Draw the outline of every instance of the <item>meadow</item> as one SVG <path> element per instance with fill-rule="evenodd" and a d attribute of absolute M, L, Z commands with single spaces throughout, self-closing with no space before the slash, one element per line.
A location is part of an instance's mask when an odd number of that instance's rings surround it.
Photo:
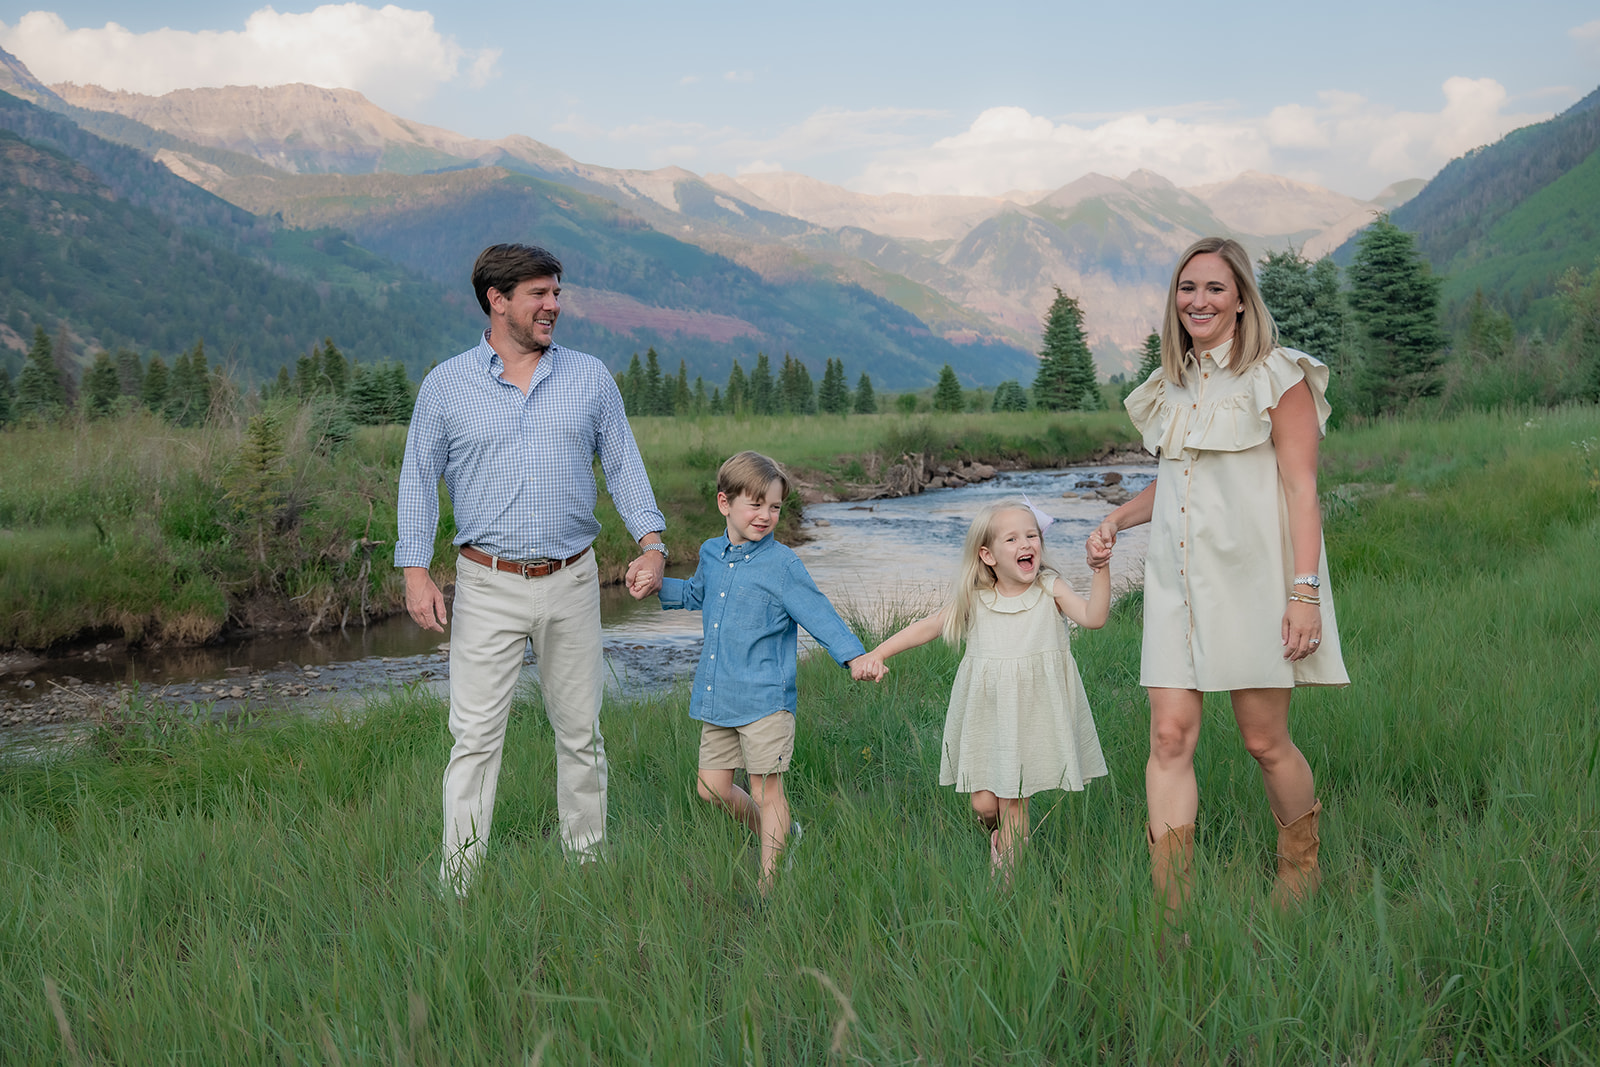
<path fill-rule="evenodd" d="M 1379 423 L 1336 432 L 1324 445 L 1323 485 L 1334 593 L 1353 686 L 1297 693 L 1292 721 L 1324 802 L 1322 892 L 1296 915 L 1269 908 L 1272 820 L 1223 701 L 1209 702 L 1197 767 L 1202 795 L 1195 902 L 1183 921 L 1188 947 L 1158 949 L 1142 829 L 1147 710 L 1137 676 L 1141 597 L 1123 595 L 1106 628 L 1073 639 L 1112 774 L 1080 793 L 1036 797 L 1034 838 L 1009 889 L 991 883 L 986 842 L 960 797 L 936 785 L 940 728 L 958 653 L 936 644 L 898 658 L 882 686 L 857 685 L 825 661 L 804 663 L 791 803 L 807 829 L 771 899 L 760 900 L 751 840 L 693 796 L 695 737 L 684 692 L 605 708 L 612 813 L 606 862 L 582 867 L 563 862 L 555 834 L 552 743 L 535 693 L 518 700 L 508 741 L 493 842 L 480 882 L 464 904 L 435 894 L 439 781 L 449 743 L 442 700 L 398 690 L 351 718 L 208 726 L 155 707 L 102 725 L 82 747 L 0 765 L 0 1059 L 8 1063 L 788 1064 L 1596 1063 L 1600 1050 L 1600 504 L 1600 411 L 1592 407 Z M 897 624 L 901 606 L 855 621 L 870 636 Z M 711 432 L 684 450 L 726 451 Z"/>

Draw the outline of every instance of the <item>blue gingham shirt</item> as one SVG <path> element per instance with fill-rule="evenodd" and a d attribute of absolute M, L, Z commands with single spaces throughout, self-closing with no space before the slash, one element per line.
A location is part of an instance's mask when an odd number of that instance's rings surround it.
<path fill-rule="evenodd" d="M 501 377 L 505 365 L 485 336 L 479 345 L 438 365 L 422 382 L 409 429 L 399 483 L 397 567 L 431 565 L 439 508 L 437 484 L 442 476 L 454 506 L 457 545 L 469 543 L 492 555 L 513 560 L 568 558 L 584 550 L 600 532 L 594 513 L 597 491 L 592 459 L 598 454 L 613 501 L 634 540 L 665 528 L 613 379 L 603 364 L 590 355 L 553 345 L 539 361 L 527 394 Z"/>
<path fill-rule="evenodd" d="M 663 609 L 679 608 L 702 611 L 704 643 L 692 688 L 690 717 L 721 727 L 745 726 L 780 710 L 796 711 L 797 622 L 842 666 L 866 651 L 818 588 L 796 554 L 769 534 L 759 541 L 733 545 L 726 535 L 704 542 L 693 579 L 666 578 L 659 595 Z"/>

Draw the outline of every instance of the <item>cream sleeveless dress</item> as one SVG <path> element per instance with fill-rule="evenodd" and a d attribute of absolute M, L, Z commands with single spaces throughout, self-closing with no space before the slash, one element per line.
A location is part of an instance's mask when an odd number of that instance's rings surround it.
<path fill-rule="evenodd" d="M 1303 380 L 1309 385 L 1322 433 L 1331 410 L 1325 396 L 1330 371 L 1323 363 L 1304 353 L 1280 347 L 1243 376 L 1227 368 L 1231 341 L 1191 358 L 1184 386 L 1172 385 L 1160 369 L 1126 398 L 1125 406 L 1148 451 L 1160 457 L 1145 572 L 1141 685 L 1215 692 L 1244 688 L 1286 688 L 1302 685 L 1347 685 L 1325 548 L 1318 546 L 1322 632 L 1319 650 L 1297 663 L 1282 658 L 1281 624 L 1295 573 L 1286 502 L 1277 466 L 1270 413 L 1287 390 Z"/>
<path fill-rule="evenodd" d="M 966 793 L 987 789 L 1004 798 L 1027 797 L 1043 789 L 1082 789 L 1085 781 L 1108 773 L 1084 688 L 1069 647 L 1068 630 L 1051 595 L 1056 576 L 1046 575 L 1018 597 L 1004 597 L 992 589 L 978 594 L 962 660 L 952 690 L 944 732 L 940 782 Z"/>

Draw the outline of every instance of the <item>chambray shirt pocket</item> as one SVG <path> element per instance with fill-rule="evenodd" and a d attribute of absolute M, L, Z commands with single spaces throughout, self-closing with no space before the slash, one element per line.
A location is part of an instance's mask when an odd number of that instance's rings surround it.
<path fill-rule="evenodd" d="M 770 628 L 774 620 L 783 610 L 781 602 L 760 589 L 743 589 L 735 594 L 730 613 L 733 622 L 741 626 L 750 628 L 752 632 L 764 632 Z"/>

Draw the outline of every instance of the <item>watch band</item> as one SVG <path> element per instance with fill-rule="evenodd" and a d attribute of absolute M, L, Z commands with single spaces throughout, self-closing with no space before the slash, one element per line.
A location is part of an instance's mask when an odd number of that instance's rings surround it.
<path fill-rule="evenodd" d="M 663 542 L 656 542 L 641 546 L 643 551 L 657 552 L 662 556 L 664 560 L 670 560 L 670 555 L 667 545 Z"/>
<path fill-rule="evenodd" d="M 1300 575 L 1295 577 L 1292 584 L 1297 585 L 1305 585 L 1315 589 L 1320 589 L 1321 583 L 1319 575 L 1314 573 L 1310 574 Z"/>

